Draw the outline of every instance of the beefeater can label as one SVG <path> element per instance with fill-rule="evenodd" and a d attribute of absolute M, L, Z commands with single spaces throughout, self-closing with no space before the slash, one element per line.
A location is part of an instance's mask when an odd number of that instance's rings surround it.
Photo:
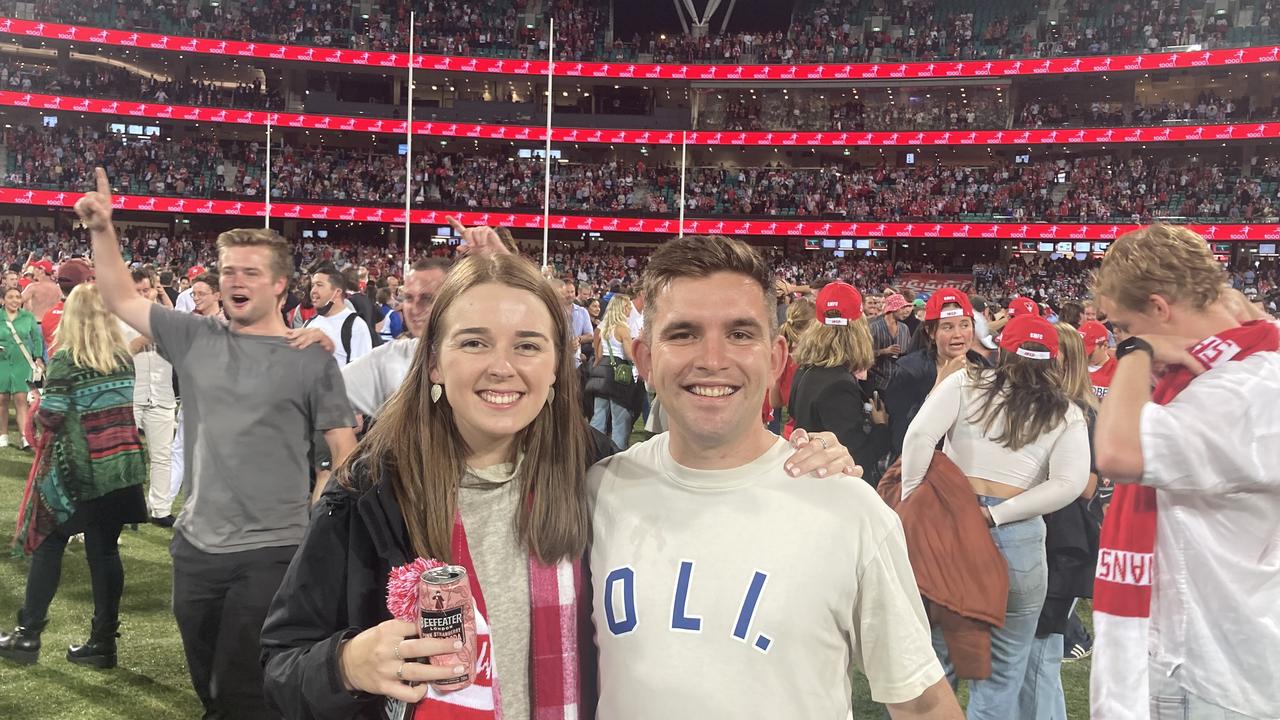
<path fill-rule="evenodd" d="M 428 570 L 421 575 L 419 586 L 419 602 L 420 610 L 419 625 L 420 637 L 461 641 L 464 646 L 455 653 L 430 657 L 431 664 L 450 667 L 461 665 L 465 670 L 462 675 L 433 683 L 442 692 L 457 691 L 470 686 L 474 682 L 477 644 L 474 605 L 466 569 L 460 566 L 450 565 Z"/>

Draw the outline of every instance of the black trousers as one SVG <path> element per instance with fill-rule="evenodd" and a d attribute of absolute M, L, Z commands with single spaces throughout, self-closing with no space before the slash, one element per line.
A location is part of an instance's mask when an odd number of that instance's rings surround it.
<path fill-rule="evenodd" d="M 122 527 L 122 523 L 105 521 L 100 523 L 90 523 L 84 527 L 85 553 L 89 569 L 94 605 L 94 626 L 105 632 L 114 632 L 117 625 L 124 580 L 124 572 L 118 548 L 118 540 Z M 32 554 L 20 623 L 30 626 L 42 625 L 47 619 L 48 609 L 60 583 L 63 557 L 70 535 L 61 527 L 51 532 Z"/>
<path fill-rule="evenodd" d="M 214 554 L 202 552 L 176 532 L 170 549 L 173 560 L 173 605 L 193 685 L 204 707 L 206 720 L 251 720 L 280 717 L 268 708 L 263 693 L 263 674 L 260 658 L 260 635 L 269 607 L 296 550 L 296 546 L 269 548 L 232 553 Z"/>

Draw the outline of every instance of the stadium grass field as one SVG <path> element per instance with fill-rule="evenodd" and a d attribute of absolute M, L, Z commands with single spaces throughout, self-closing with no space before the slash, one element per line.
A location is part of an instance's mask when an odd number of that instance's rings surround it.
<path fill-rule="evenodd" d="M 64 560 L 61 586 L 50 610 L 51 622 L 44 634 L 40 663 L 25 668 L 0 660 L 0 718 L 57 718 L 67 720 L 184 720 L 201 717 L 201 709 L 187 675 L 182 646 L 171 611 L 170 530 L 142 524 L 135 533 L 125 528 L 121 552 L 126 574 L 118 668 L 104 672 L 72 665 L 64 660 L 65 646 L 86 639 L 93 610 L 83 544 L 70 544 Z M 10 556 L 9 545 L 31 456 L 13 448 L 0 449 L 0 532 L 5 540 L 0 566 L 0 623 L 6 630 L 12 627 L 24 593 L 27 561 Z M 1069 718 L 1088 718 L 1088 660 L 1064 665 L 1063 676 Z M 872 702 L 864 678 L 856 678 L 853 715 L 858 718 L 883 718 L 883 710 Z"/>

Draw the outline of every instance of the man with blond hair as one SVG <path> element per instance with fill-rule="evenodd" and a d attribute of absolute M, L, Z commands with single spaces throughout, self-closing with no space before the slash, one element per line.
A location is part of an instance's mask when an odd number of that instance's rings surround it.
<path fill-rule="evenodd" d="M 1268 319 L 1242 321 L 1223 295 L 1225 276 L 1203 237 L 1183 228 L 1155 224 L 1120 237 L 1112 244 L 1098 272 L 1095 290 L 1101 309 L 1125 338 L 1116 347 L 1117 364 L 1108 394 L 1099 412 L 1095 436 L 1096 464 L 1100 474 L 1118 483 L 1103 530 L 1095 590 L 1094 619 L 1097 633 L 1092 676 L 1092 716 L 1100 718 L 1280 718 L 1280 694 L 1275 691 L 1275 671 L 1280 665 L 1280 466 L 1275 462 L 1280 433 L 1280 326 Z"/>
<path fill-rule="evenodd" d="M 266 612 L 309 522 L 308 441 L 313 430 L 322 430 L 336 464 L 341 462 L 354 446 L 353 419 L 341 376 L 333 356 L 319 347 L 296 350 L 290 345 L 280 308 L 292 269 L 292 249 L 282 237 L 266 229 L 236 229 L 218 236 L 220 291 L 228 323 L 166 308 L 139 296 L 122 257 L 112 222 L 111 190 L 104 169 L 96 168 L 96 189 L 79 200 L 74 208 L 90 232 L 100 291 L 107 308 L 144 337 L 154 338 L 159 354 L 177 370 L 184 401 L 184 487 L 187 495 L 170 548 L 174 560 L 173 605 L 193 684 L 208 718 L 256 719 L 273 717 L 264 700 L 259 638 Z"/>

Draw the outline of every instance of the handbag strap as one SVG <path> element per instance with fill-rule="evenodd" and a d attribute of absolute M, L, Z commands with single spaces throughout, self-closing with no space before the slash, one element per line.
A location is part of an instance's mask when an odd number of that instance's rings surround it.
<path fill-rule="evenodd" d="M 27 348 L 25 343 L 16 330 L 11 318 L 9 318 L 7 312 L 4 313 L 5 321 L 13 337 L 33 371 L 37 369 L 34 359 Z"/>

